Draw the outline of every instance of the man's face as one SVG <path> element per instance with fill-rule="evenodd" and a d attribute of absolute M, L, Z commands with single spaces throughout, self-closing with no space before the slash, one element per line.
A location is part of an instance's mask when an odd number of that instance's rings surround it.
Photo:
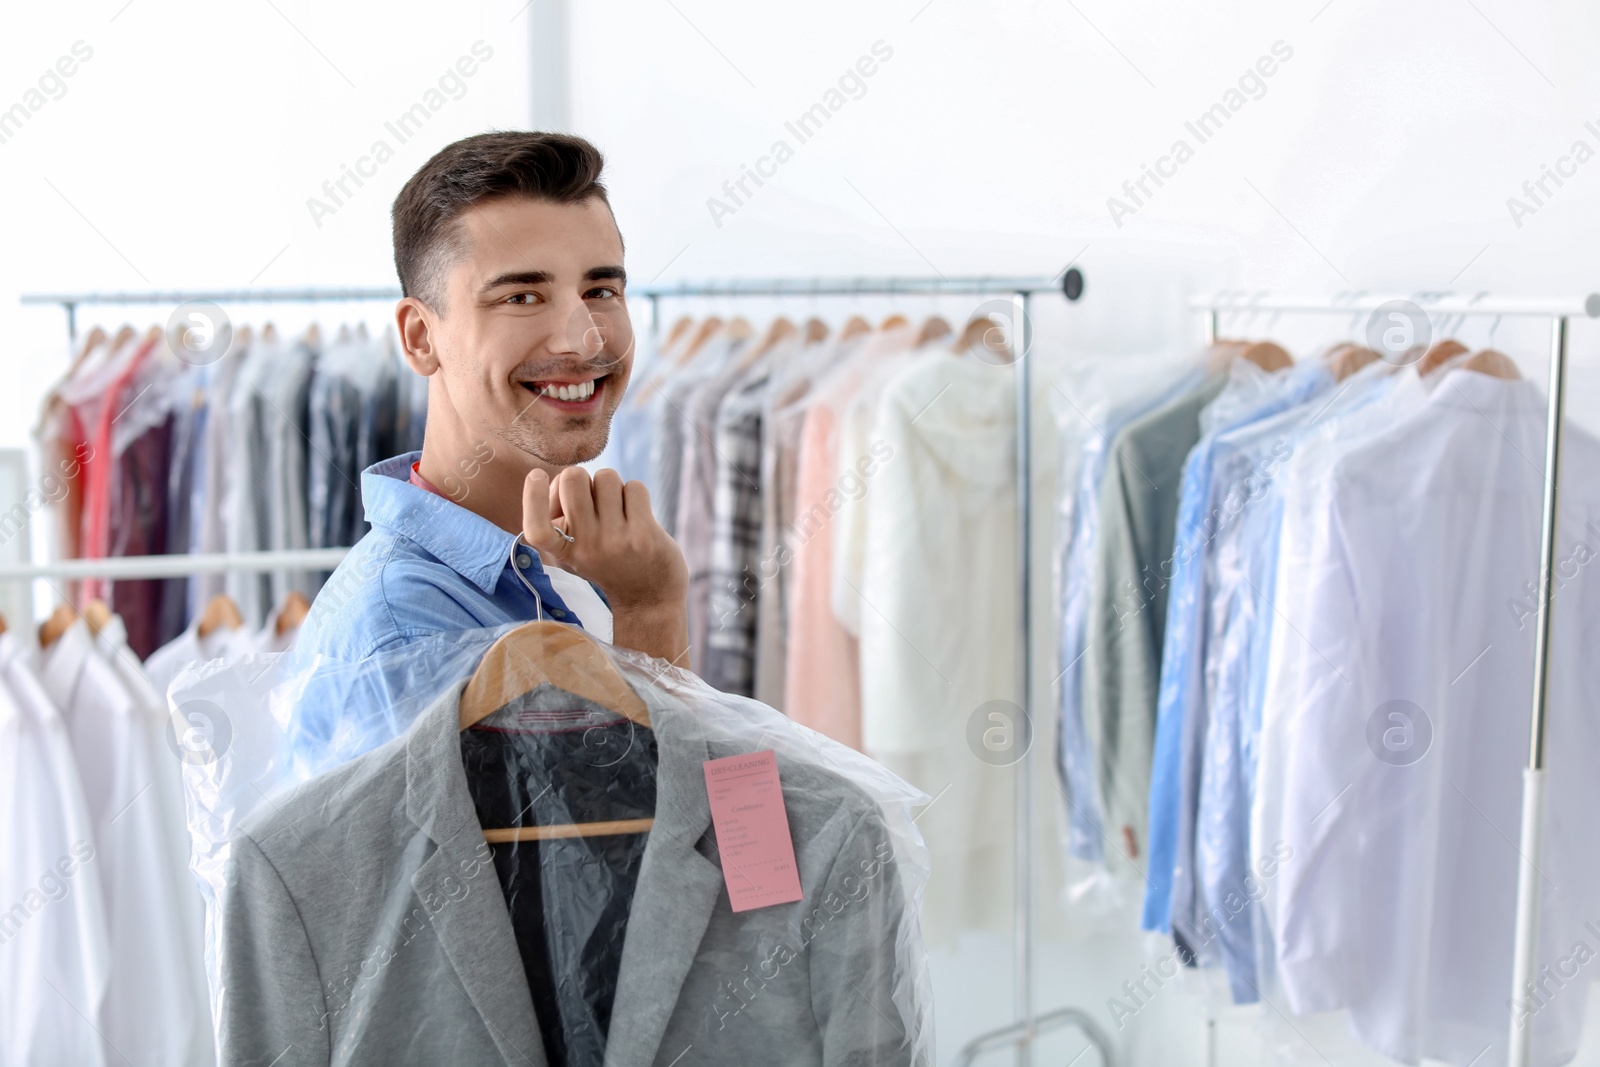
<path fill-rule="evenodd" d="M 609 207 L 597 197 L 567 204 L 507 196 L 475 206 L 456 221 L 468 252 L 446 269 L 443 313 L 435 324 L 441 383 L 458 418 L 469 433 L 496 437 L 551 467 L 564 467 L 596 457 L 605 446 L 612 417 L 624 393 L 632 368 L 634 340 L 625 302 L 622 244 Z"/>

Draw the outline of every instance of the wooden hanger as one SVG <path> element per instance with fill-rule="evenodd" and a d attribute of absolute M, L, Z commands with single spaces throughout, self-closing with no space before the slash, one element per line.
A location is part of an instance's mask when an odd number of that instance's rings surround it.
<path fill-rule="evenodd" d="M 918 333 L 915 343 L 918 347 L 926 345 L 953 333 L 953 329 L 945 319 L 937 315 L 931 315 L 924 322 Z"/>
<path fill-rule="evenodd" d="M 749 355 L 742 358 L 740 363 L 748 365 L 767 352 L 780 341 L 796 332 L 796 328 L 792 321 L 783 316 L 778 316 L 770 323 L 767 331 L 757 345 L 753 347 Z"/>
<path fill-rule="evenodd" d="M 1514 361 L 1502 352 L 1494 349 L 1483 349 L 1464 360 L 1458 365 L 1460 369 L 1470 370 L 1493 377 L 1508 380 L 1517 380 L 1522 377 Z"/>
<path fill-rule="evenodd" d="M 1418 374 L 1425 377 L 1437 370 L 1447 362 L 1470 351 L 1467 347 L 1454 339 L 1442 339 L 1431 346 L 1417 364 Z"/>
<path fill-rule="evenodd" d="M 1247 344 L 1239 354 L 1239 358 L 1248 360 L 1270 373 L 1292 366 L 1294 361 L 1285 349 L 1273 342 L 1266 340 Z"/>
<path fill-rule="evenodd" d="M 207 603 L 202 611 L 197 628 L 198 635 L 203 639 L 220 628 L 235 630 L 242 628 L 244 621 L 241 613 L 235 602 L 226 594 L 219 593 L 213 596 Z"/>
<path fill-rule="evenodd" d="M 596 641 L 578 628 L 544 620 L 522 624 L 491 644 L 463 691 L 459 706 L 459 728 L 466 730 L 544 683 L 613 711 L 646 728 L 651 726 L 647 705 L 622 676 Z M 653 818 L 562 825 L 484 829 L 485 840 L 496 843 L 647 832 L 653 825 Z"/>
<path fill-rule="evenodd" d="M 702 321 L 698 331 L 690 340 L 676 363 L 680 366 L 686 365 L 711 337 L 721 329 L 723 322 L 719 317 L 712 316 Z"/>
<path fill-rule="evenodd" d="M 303 335 L 303 340 L 306 345 L 314 348 L 320 346 L 321 342 L 321 333 L 319 324 L 312 322 Z"/>
<path fill-rule="evenodd" d="M 78 617 L 77 611 L 69 603 L 62 603 L 57 605 L 48 618 L 39 627 L 39 640 L 41 648 L 47 648 L 60 638 Z"/>
<path fill-rule="evenodd" d="M 964 355 L 975 350 L 982 349 L 994 355 L 1003 355 L 1009 357 L 1009 344 L 998 347 L 994 344 L 995 331 L 1001 331 L 1000 336 L 1003 336 L 1004 325 L 990 315 L 976 316 L 968 322 L 955 342 L 951 347 L 951 351 L 958 355 Z"/>
<path fill-rule="evenodd" d="M 3 614 L 0 614 L 0 634 L 7 632 L 7 625 Z"/>
<path fill-rule="evenodd" d="M 671 348 L 692 326 L 694 321 L 691 316 L 685 315 L 677 319 L 671 327 L 663 344 L 663 348 Z"/>
<path fill-rule="evenodd" d="M 261 335 L 263 342 L 270 343 L 275 342 L 278 338 L 278 332 L 274 323 L 269 321 L 262 326 Z"/>
<path fill-rule="evenodd" d="M 872 332 L 872 325 L 864 318 L 856 314 L 850 317 L 840 331 L 838 340 L 843 341 Z"/>
<path fill-rule="evenodd" d="M 739 315 L 728 322 L 726 329 L 727 335 L 737 341 L 746 341 L 755 334 L 754 326 L 745 318 Z"/>
<path fill-rule="evenodd" d="M 905 315 L 898 313 L 894 313 L 885 318 L 880 324 L 879 329 L 882 331 L 887 331 L 907 326 L 910 324 L 908 319 Z"/>
<path fill-rule="evenodd" d="M 804 325 L 804 334 L 806 343 L 813 344 L 823 341 L 828 337 L 830 331 L 827 323 L 816 316 L 807 319 Z"/>
<path fill-rule="evenodd" d="M 76 354 L 69 367 L 68 373 L 69 377 L 83 364 L 97 347 L 107 341 L 107 335 L 103 328 L 97 325 L 90 332 L 85 341 Z"/>
<path fill-rule="evenodd" d="M 110 621 L 113 615 L 109 607 L 102 599 L 92 599 L 82 612 L 92 634 L 98 635 Z"/>
<path fill-rule="evenodd" d="M 1336 381 L 1343 381 L 1366 366 L 1376 361 L 1380 358 L 1376 352 L 1368 348 L 1350 343 L 1342 345 L 1329 355 L 1327 364 Z"/>
<path fill-rule="evenodd" d="M 301 626 L 310 609 L 310 602 L 299 590 L 291 590 L 286 596 L 278 611 L 275 626 L 275 634 L 281 638 L 291 631 Z"/>

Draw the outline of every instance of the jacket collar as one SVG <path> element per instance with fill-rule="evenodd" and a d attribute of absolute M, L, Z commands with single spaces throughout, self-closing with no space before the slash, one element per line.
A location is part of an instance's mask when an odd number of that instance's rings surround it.
<path fill-rule="evenodd" d="M 361 486 L 365 517 L 373 526 L 404 536 L 480 588 L 486 594 L 492 594 L 508 561 L 516 534 L 504 530 L 464 507 L 410 484 L 411 464 L 420 458 L 420 452 L 413 452 L 378 462 L 361 473 Z M 532 569 L 543 569 L 535 562 Z"/>
<path fill-rule="evenodd" d="M 606 1067 L 645 1067 L 653 1062 L 682 987 L 723 889 L 722 870 L 696 848 L 712 824 L 702 767 L 709 753 L 690 709 L 657 688 L 640 692 L 648 705 L 658 748 L 656 817 L 645 848 L 627 928 L 607 1041 Z M 435 917 L 438 934 L 469 998 L 490 1027 L 498 1047 L 509 1063 L 545 1066 L 543 1047 L 509 917 L 490 864 L 484 890 L 474 884 L 462 897 L 459 873 L 483 855 L 483 840 L 462 766 L 459 738 L 460 688 L 453 688 L 414 725 L 406 745 L 407 815 L 438 847 L 412 879 L 417 891 L 451 899 Z"/>

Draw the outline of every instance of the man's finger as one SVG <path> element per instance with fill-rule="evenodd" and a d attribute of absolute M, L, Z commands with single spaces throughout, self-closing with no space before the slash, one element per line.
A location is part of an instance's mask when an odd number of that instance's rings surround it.
<path fill-rule="evenodd" d="M 623 485 L 623 508 L 625 517 L 631 522 L 641 522 L 654 518 L 648 490 L 643 481 L 633 480 Z"/>
<path fill-rule="evenodd" d="M 592 486 L 588 472 L 580 467 L 571 467 L 558 474 L 557 483 L 562 515 L 566 520 L 566 532 L 579 541 L 592 546 L 598 526 Z"/>
<path fill-rule="evenodd" d="M 624 520 L 623 486 L 621 476 L 614 470 L 607 468 L 596 472 L 592 479 L 593 493 L 598 521 L 602 528 L 612 528 L 620 525 Z"/>
<path fill-rule="evenodd" d="M 559 550 L 565 543 L 553 526 L 551 521 L 556 499 L 548 474 L 541 469 L 536 468 L 529 473 L 524 482 L 523 503 L 523 539 L 539 553 L 551 552 L 559 554 Z"/>

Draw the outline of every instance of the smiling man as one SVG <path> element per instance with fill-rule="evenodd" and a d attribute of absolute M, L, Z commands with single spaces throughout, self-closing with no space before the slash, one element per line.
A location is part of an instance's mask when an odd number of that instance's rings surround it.
<path fill-rule="evenodd" d="M 366 518 L 372 525 L 315 601 L 298 640 L 302 651 L 352 660 L 438 633 L 544 618 L 581 626 L 602 639 L 686 666 L 686 566 L 677 545 L 654 519 L 645 487 L 604 469 L 591 476 L 577 464 L 599 455 L 631 374 L 634 345 L 626 304 L 622 241 L 600 179 L 603 159 L 592 145 L 574 136 L 508 131 L 465 138 L 437 153 L 406 184 L 392 207 L 395 260 L 404 296 L 395 309 L 399 337 L 408 365 L 429 380 L 424 449 L 377 463 L 360 476 Z"/>

